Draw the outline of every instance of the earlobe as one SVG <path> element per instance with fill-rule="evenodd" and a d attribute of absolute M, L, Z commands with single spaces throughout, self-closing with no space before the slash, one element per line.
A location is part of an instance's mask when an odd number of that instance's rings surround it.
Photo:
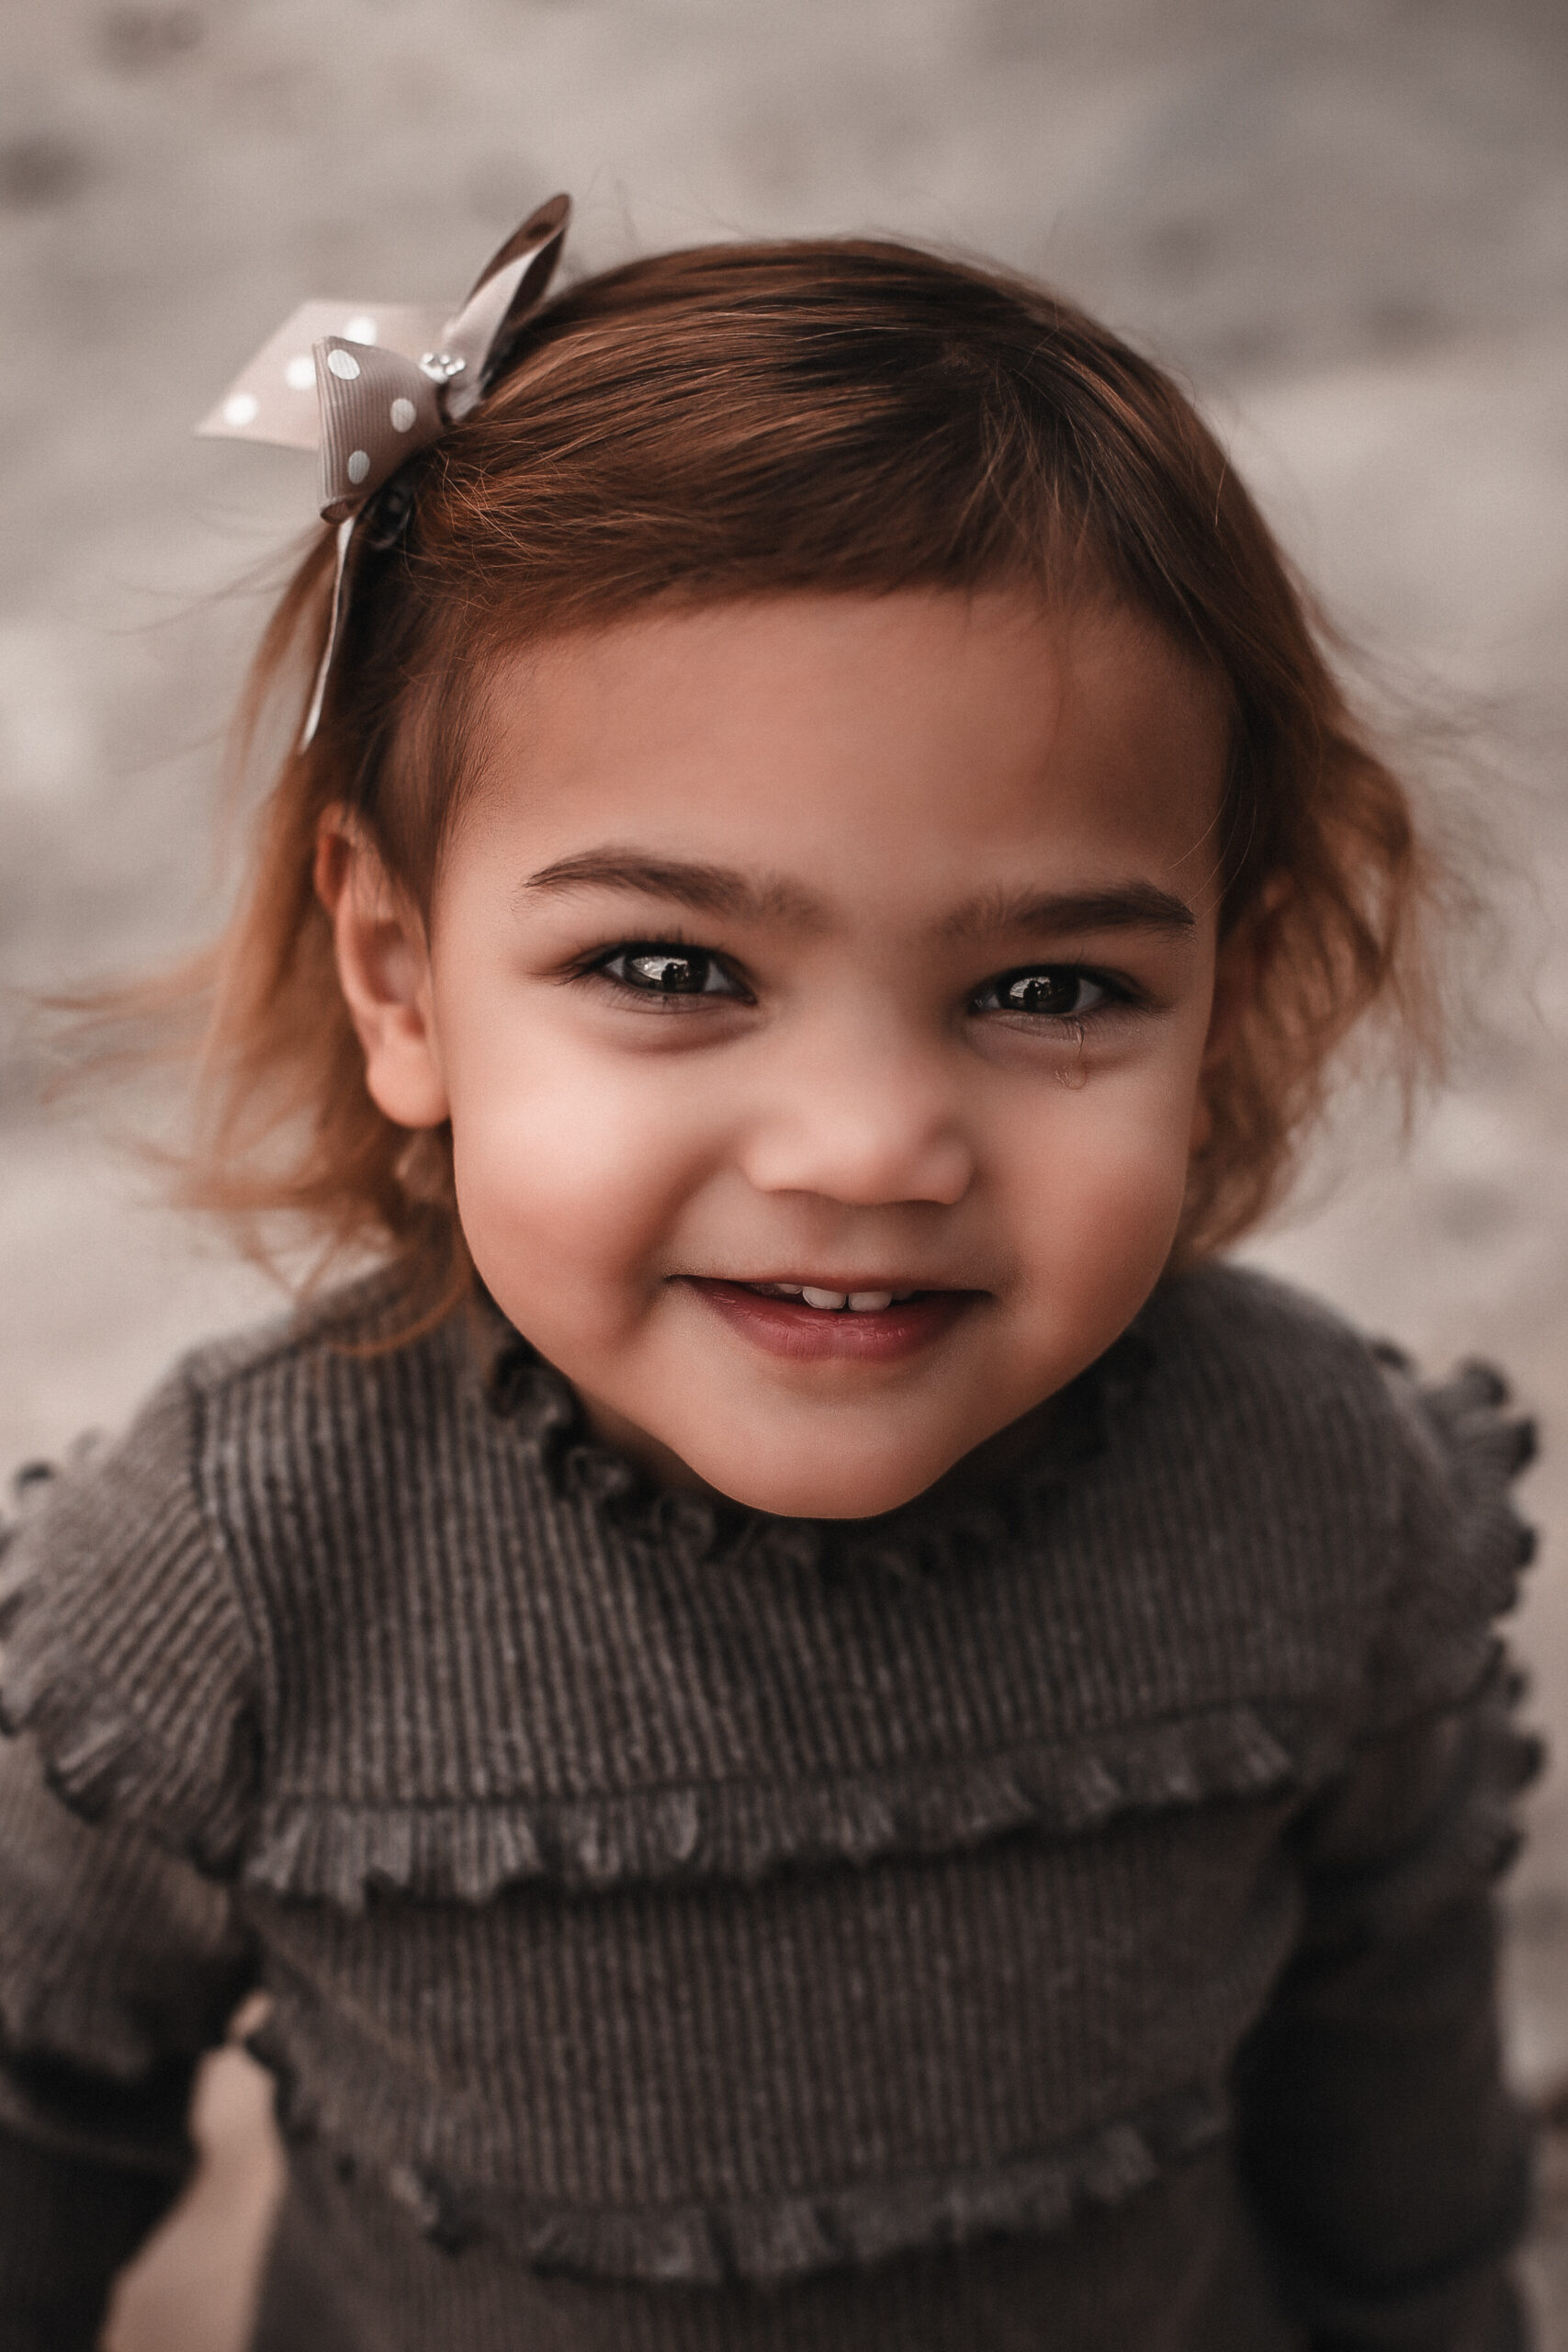
<path fill-rule="evenodd" d="M 377 1105 L 396 1124 L 414 1130 L 436 1126 L 446 1119 L 449 1110 L 435 1031 L 430 964 L 424 926 L 415 907 L 393 880 L 361 823 L 347 809 L 329 809 L 317 834 L 315 889 L 333 923 L 338 978 L 365 1055 L 367 1087 Z"/>

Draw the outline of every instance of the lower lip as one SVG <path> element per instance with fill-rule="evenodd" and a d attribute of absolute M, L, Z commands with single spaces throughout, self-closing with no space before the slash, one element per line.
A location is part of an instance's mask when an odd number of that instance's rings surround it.
<path fill-rule="evenodd" d="M 877 1364 L 910 1358 L 935 1342 L 985 1295 L 970 1291 L 935 1291 L 873 1311 L 816 1309 L 798 1300 L 763 1295 L 733 1282 L 688 1277 L 689 1287 L 715 1312 L 743 1336 L 773 1355 L 798 1361 L 837 1360 Z"/>

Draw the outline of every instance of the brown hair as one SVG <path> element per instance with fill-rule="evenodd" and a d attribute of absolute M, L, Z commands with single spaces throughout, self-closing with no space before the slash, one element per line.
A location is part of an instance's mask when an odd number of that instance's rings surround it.
<path fill-rule="evenodd" d="M 352 805 L 400 883 L 426 906 L 465 779 L 476 679 L 503 649 L 671 596 L 712 600 L 789 592 L 1031 582 L 1047 597 L 1111 595 L 1151 619 L 1226 683 L 1234 741 L 1222 833 L 1224 929 L 1255 934 L 1255 983 L 1205 1080 L 1211 1133 L 1193 1161 L 1179 1249 L 1190 1259 L 1237 1237 L 1277 1198 L 1324 1095 L 1328 1060 L 1359 1017 L 1376 1008 L 1416 1057 L 1434 1044 L 1420 915 L 1434 881 L 1403 786 L 1353 721 L 1303 598 L 1223 449 L 1168 377 L 1075 307 L 1035 285 L 891 243 L 855 240 L 716 245 L 639 261 L 581 282 L 529 324 L 475 413 L 403 472 L 366 529 L 350 616 L 317 740 L 286 758 L 261 816 L 246 896 L 201 978 L 210 994 L 199 1069 L 200 1126 L 181 1192 L 258 1237 L 272 1212 L 292 1212 L 327 1249 L 369 1245 L 403 1261 L 436 1311 L 468 1279 L 444 1138 L 410 1138 L 370 1101 L 311 876 L 318 824 L 331 804 Z M 247 719 L 302 685 L 322 642 L 331 550 L 324 533 L 301 562 L 268 628 L 248 688 Z"/>

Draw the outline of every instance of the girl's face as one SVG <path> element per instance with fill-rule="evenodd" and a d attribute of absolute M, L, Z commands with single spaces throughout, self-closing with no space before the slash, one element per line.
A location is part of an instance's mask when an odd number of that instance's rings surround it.
<path fill-rule="evenodd" d="M 573 1385 L 595 1429 L 671 1483 L 703 1484 L 773 1513 L 855 1517 L 897 1507 L 1074 1378 L 1123 1329 L 1161 1274 L 1180 1213 L 1215 987 L 1216 831 L 1228 735 L 1220 689 L 1145 623 L 1117 610 L 1049 611 L 1021 591 L 791 596 L 644 617 L 559 640 L 500 673 L 481 737 L 482 774 L 440 872 L 427 937 L 362 850 L 339 853 L 339 959 L 380 1107 L 411 1127 L 451 1120 L 458 1210 L 478 1272 L 511 1320 Z"/>

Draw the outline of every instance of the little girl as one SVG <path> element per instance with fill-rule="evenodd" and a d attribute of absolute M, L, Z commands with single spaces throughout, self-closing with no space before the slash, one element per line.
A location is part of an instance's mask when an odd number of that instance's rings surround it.
<path fill-rule="evenodd" d="M 119 1445 L 29 1493 L 0 1600 L 0 2347 L 90 2346 L 111 2279 L 182 2181 L 192 2066 L 257 1993 L 291 2174 L 253 2340 L 260 2352 L 1502 2352 L 1525 2341 L 1504 2266 L 1526 2199 L 1523 2140 L 1499 2079 L 1490 1891 L 1527 1764 L 1492 1628 L 1527 1548 L 1503 1492 L 1523 1446 L 1482 1370 L 1429 1391 L 1326 1310 L 1218 1256 L 1277 1195 L 1342 1037 L 1365 1014 L 1429 1030 L 1419 919 L 1434 886 L 1402 788 L 1350 718 L 1280 555 L 1215 442 L 1170 380 L 1074 308 L 1028 283 L 869 240 L 717 246 L 630 264 L 538 308 L 562 209 L 530 222 L 424 361 L 330 334 L 315 344 L 329 515 L 267 634 L 255 685 L 310 718 L 264 810 L 248 891 L 213 964 L 194 1198 L 246 1217 L 285 1209 L 372 1271 L 177 1367 Z"/>

